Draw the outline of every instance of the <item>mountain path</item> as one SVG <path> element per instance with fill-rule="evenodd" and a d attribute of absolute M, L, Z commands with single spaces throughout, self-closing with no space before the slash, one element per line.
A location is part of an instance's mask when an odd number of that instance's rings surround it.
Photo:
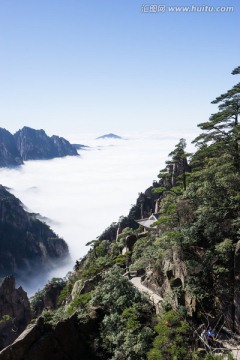
<path fill-rule="evenodd" d="M 142 293 L 145 293 L 149 295 L 149 297 L 156 309 L 156 313 L 160 312 L 159 311 L 159 307 L 160 303 L 163 299 L 162 297 L 155 293 L 151 290 L 145 286 L 141 283 L 141 278 L 140 276 L 136 276 L 136 277 L 131 278 L 130 282 Z"/>
<path fill-rule="evenodd" d="M 141 276 L 131 277 L 130 282 L 142 293 L 143 293 L 147 294 L 152 302 L 156 309 L 156 313 L 159 313 L 160 305 L 160 304 L 163 299 L 163 298 L 145 286 L 141 283 Z M 230 350 L 232 353 L 234 360 L 240 360 L 240 345 L 238 342 L 234 341 L 231 342 L 227 341 L 222 341 L 223 345 L 226 350 Z M 221 354 L 227 359 L 227 355 L 224 355 L 224 353 Z"/>

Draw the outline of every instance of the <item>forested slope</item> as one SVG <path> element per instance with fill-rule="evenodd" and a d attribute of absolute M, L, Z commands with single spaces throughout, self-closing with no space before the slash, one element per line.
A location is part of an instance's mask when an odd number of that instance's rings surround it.
<path fill-rule="evenodd" d="M 223 354 L 227 334 L 240 334 L 240 238 L 239 230 L 240 216 L 240 165 L 239 142 L 240 82 L 232 88 L 212 102 L 219 105 L 219 111 L 211 116 L 209 120 L 199 125 L 202 132 L 194 141 L 197 145 L 195 154 L 186 153 L 186 141 L 182 138 L 170 154 L 165 168 L 159 172 L 159 181 L 141 195 L 128 216 L 120 219 L 119 223 L 112 224 L 99 238 L 90 242 L 91 248 L 84 258 L 76 262 L 74 270 L 65 280 L 65 284 L 60 293 L 56 291 L 56 301 L 42 312 L 43 304 L 49 291 L 59 286 L 56 279 L 51 282 L 32 299 L 32 310 L 35 317 L 42 315 L 54 339 L 58 336 L 55 350 L 59 352 L 59 324 L 73 322 L 77 333 L 84 341 L 91 358 L 100 359 L 156 360 L 207 359 L 231 359 L 233 352 Z M 158 316 L 147 296 L 141 293 L 130 283 L 128 277 L 142 275 L 142 284 L 150 288 L 163 298 Z M 135 221 L 142 217 L 148 218 L 153 211 L 158 213 L 156 222 L 144 231 Z M 213 327 L 217 340 L 213 345 L 201 340 L 201 332 L 209 327 Z M 44 344 L 44 334 L 42 334 L 24 349 L 24 354 L 34 354 L 33 349 L 36 344 Z M 65 342 L 63 335 L 61 339 L 65 353 L 55 359 L 77 359 Z M 240 75 L 240 66 L 233 71 L 234 75 Z M 10 350 L 6 349 L 2 354 L 7 357 Z M 215 347 L 220 347 L 216 356 Z"/>

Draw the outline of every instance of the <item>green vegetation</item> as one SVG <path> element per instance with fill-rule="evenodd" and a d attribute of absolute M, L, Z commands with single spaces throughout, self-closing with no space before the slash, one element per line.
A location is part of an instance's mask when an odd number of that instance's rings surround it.
<path fill-rule="evenodd" d="M 42 290 L 37 291 L 33 297 L 31 297 L 31 309 L 32 315 L 33 317 L 37 317 L 44 309 L 44 301 L 46 297 L 47 294 L 56 293 L 58 296 L 65 287 L 67 283 L 67 279 L 57 278 L 52 278 L 45 286 Z"/>
<path fill-rule="evenodd" d="M 161 316 L 159 323 L 155 326 L 155 330 L 158 334 L 153 343 L 153 347 L 148 354 L 148 360 L 166 360 L 191 359 L 192 357 L 190 349 L 191 345 L 190 341 L 191 329 L 187 321 L 185 316 L 184 311 L 176 310 L 171 310 Z"/>
<path fill-rule="evenodd" d="M 12 318 L 8 315 L 3 315 L 1 319 L 0 320 L 0 325 L 2 325 L 12 320 Z"/>
<path fill-rule="evenodd" d="M 105 315 L 102 322 L 100 333 L 103 348 L 111 359 L 127 359 L 131 360 L 138 359 L 146 359 L 146 354 L 152 340 L 153 332 L 150 325 L 152 314 L 152 310 L 148 300 L 141 295 L 129 282 L 126 278 L 122 276 L 121 270 L 115 266 L 110 271 L 105 274 L 103 281 L 96 289 L 90 302 L 94 305 L 100 305 L 104 310 Z"/>
<path fill-rule="evenodd" d="M 223 359 L 222 355 L 213 355 L 207 346 L 201 355 L 196 348 L 205 346 L 195 337 L 199 326 L 207 327 L 212 319 L 222 319 L 217 325 L 219 331 L 224 323 L 231 326 L 235 275 L 234 270 L 234 253 L 240 237 L 240 158 L 239 150 L 240 128 L 238 122 L 240 107 L 240 83 L 229 91 L 217 98 L 213 103 L 219 104 L 219 112 L 211 116 L 209 121 L 199 125 L 204 132 L 195 139 L 197 150 L 195 154 L 186 153 L 186 141 L 182 138 L 170 154 L 166 166 L 158 175 L 159 179 L 150 190 L 140 194 L 136 204 L 130 211 L 129 216 L 120 218 L 119 223 L 114 223 L 97 239 L 86 244 L 91 247 L 87 255 L 77 265 L 62 288 L 58 298 L 58 309 L 43 313 L 46 322 L 53 324 L 77 312 L 79 321 L 87 318 L 94 309 L 101 308 L 102 316 L 96 341 L 99 353 L 104 359 L 153 360 Z M 156 318 L 149 300 L 137 291 L 123 274 L 130 270 L 149 275 L 154 284 L 162 291 L 164 298 L 159 316 Z M 159 217 L 153 229 L 145 233 L 133 222 L 144 214 L 152 215 L 157 200 L 159 205 Z M 36 314 L 43 301 L 45 289 L 37 293 L 32 300 L 32 307 Z M 74 284 L 80 280 L 78 293 L 73 296 L 72 291 Z M 240 74 L 239 67 L 232 74 Z M 83 284 L 87 284 L 86 289 L 82 292 Z"/>
<path fill-rule="evenodd" d="M 74 300 L 70 302 L 70 303 L 67 307 L 67 314 L 70 315 L 71 315 L 79 309 L 81 308 L 84 309 L 91 299 L 91 292 L 87 293 L 81 294 L 77 296 L 76 296 Z"/>

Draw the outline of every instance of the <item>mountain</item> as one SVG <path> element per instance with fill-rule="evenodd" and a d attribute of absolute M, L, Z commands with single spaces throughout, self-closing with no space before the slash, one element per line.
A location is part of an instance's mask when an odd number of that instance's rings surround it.
<path fill-rule="evenodd" d="M 17 360 L 21 359 L 42 360 L 49 358 L 56 360 L 78 360 L 80 355 L 83 359 L 174 360 L 239 359 L 240 311 L 240 191 L 239 105 L 240 83 L 212 102 L 219 104 L 219 112 L 211 115 L 209 122 L 199 124 L 203 131 L 194 141 L 197 145 L 197 150 L 193 155 L 186 152 L 186 141 L 180 138 L 158 175 L 159 180 L 141 194 L 127 216 L 112 224 L 101 236 L 86 245 L 91 246 L 86 256 L 76 262 L 73 271 L 66 280 L 65 286 L 59 279 L 54 279 L 33 297 L 31 304 L 35 322 L 11 345 L 0 352 L 0 360 Z M 240 66 L 231 73 L 240 75 Z M 229 113 L 235 120 L 229 122 Z"/>
<path fill-rule="evenodd" d="M 6 129 L 0 128 L 0 167 L 5 167 L 18 166 L 23 164 L 25 160 L 35 160 L 52 159 L 57 157 L 72 156 L 78 156 L 77 147 L 62 137 L 54 135 L 50 137 L 46 134 L 44 130 L 36 130 L 28 127 L 24 127 L 13 135 L 8 131 Z M 81 148 L 85 146 L 82 144 Z"/>
<path fill-rule="evenodd" d="M 6 129 L 0 128 L 0 167 L 4 167 L 9 166 L 9 167 L 14 166 L 18 166 L 23 164 L 23 162 L 22 158 L 18 149 L 13 135 L 8 131 Z"/>
<path fill-rule="evenodd" d="M 69 156 L 77 156 L 78 154 L 76 149 L 65 139 L 61 137 L 54 135 L 51 137 L 47 136 L 44 130 L 36 130 L 28 127 L 24 127 L 13 135 L 15 139 L 17 148 L 23 160 L 35 160 L 50 159 L 58 157 Z"/>
<path fill-rule="evenodd" d="M 200 335 L 211 325 L 219 336 L 215 345 L 219 347 L 219 355 L 226 351 L 230 352 L 237 348 L 240 330 L 240 293 L 239 289 L 240 269 L 240 241 L 238 236 L 239 228 L 236 224 L 239 218 L 239 193 L 240 179 L 238 171 L 228 163 L 230 159 L 224 150 L 219 158 L 212 158 L 209 164 L 207 158 L 196 172 L 195 158 L 198 154 L 194 155 L 191 164 L 187 160 L 188 154 L 184 151 L 185 143 L 182 138 L 171 153 L 165 169 L 160 171 L 159 180 L 140 195 L 128 215 L 110 226 L 100 237 L 89 244 L 91 248 L 85 257 L 76 263 L 73 271 L 67 279 L 52 279 L 42 290 L 37 292 L 31 301 L 32 313 L 36 320 L 15 342 L 0 352 L 0 360 L 18 360 L 20 355 L 24 358 L 34 360 L 43 360 L 49 357 L 54 360 L 77 360 L 80 355 L 85 359 L 108 359 L 119 358 L 123 359 L 150 360 L 161 359 L 172 360 L 173 356 L 180 359 L 209 359 L 208 354 L 212 349 Z M 154 218 L 155 226 L 151 227 L 150 220 Z M 189 176 L 185 190 L 185 176 Z"/>
<path fill-rule="evenodd" d="M 12 274 L 18 277 L 26 272 L 30 275 L 37 271 L 43 271 L 51 269 L 56 262 L 64 259 L 69 255 L 68 251 L 68 247 L 64 240 L 59 238 L 46 224 L 37 219 L 36 215 L 25 211 L 21 202 L 4 187 L 0 185 L 0 277 Z"/>
<path fill-rule="evenodd" d="M 123 138 L 115 134 L 111 133 L 107 134 L 106 134 L 96 138 L 97 139 L 123 139 Z"/>

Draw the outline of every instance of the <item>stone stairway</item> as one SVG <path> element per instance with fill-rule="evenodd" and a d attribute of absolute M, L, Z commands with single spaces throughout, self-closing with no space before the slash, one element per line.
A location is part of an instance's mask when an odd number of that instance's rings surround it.
<path fill-rule="evenodd" d="M 141 282 L 141 277 L 139 276 L 134 276 L 136 277 L 132 277 L 130 281 L 140 292 L 147 294 L 152 302 L 156 309 L 156 313 L 159 313 L 160 305 L 161 301 L 163 300 L 162 297 L 155 293 L 151 290 L 144 286 Z"/>

